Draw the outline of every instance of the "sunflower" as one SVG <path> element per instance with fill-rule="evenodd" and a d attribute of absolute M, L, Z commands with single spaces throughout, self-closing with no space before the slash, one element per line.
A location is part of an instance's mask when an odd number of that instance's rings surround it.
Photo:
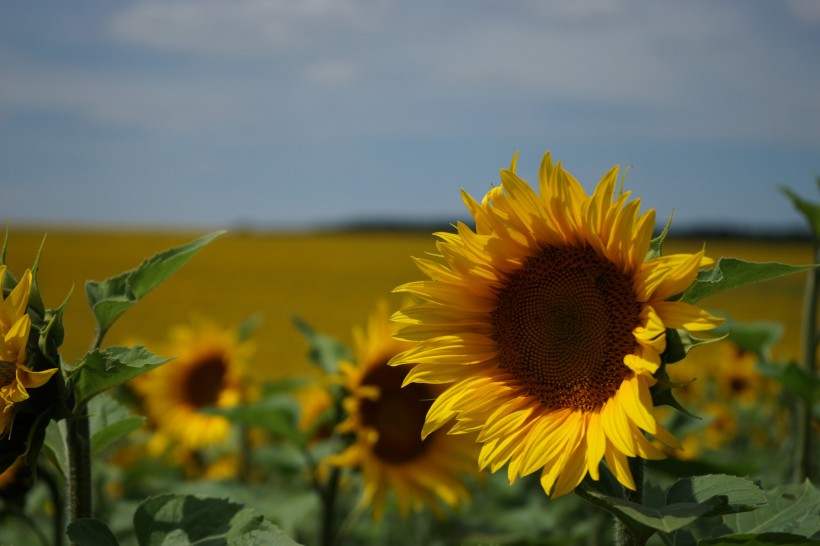
<path fill-rule="evenodd" d="M 56 372 L 57 368 L 41 371 L 32 371 L 26 364 L 26 346 L 32 321 L 26 311 L 32 283 L 32 273 L 27 269 L 21 279 L 5 298 L 3 290 L 0 290 L 0 401 L 2 401 L 2 412 L 0 412 L 0 437 L 4 436 L 11 430 L 14 414 L 14 406 L 30 398 L 27 389 L 42 387 Z M 0 279 L 6 279 L 6 265 L 0 265 Z"/>
<path fill-rule="evenodd" d="M 171 329 L 169 346 L 164 354 L 177 355 L 174 360 L 131 381 L 131 385 L 141 398 L 149 423 L 156 429 L 155 440 L 150 443 L 155 454 L 177 444 L 183 451 L 196 450 L 224 442 L 230 434 L 230 423 L 225 417 L 203 413 L 202 408 L 213 406 L 223 408 L 234 406 L 242 402 L 246 373 L 246 362 L 251 350 L 247 342 L 240 342 L 235 331 L 231 329 L 222 329 L 211 323 L 200 321 L 192 326 L 181 325 Z"/>
<path fill-rule="evenodd" d="M 471 436 L 450 436 L 442 432 L 433 433 L 422 442 L 421 433 L 427 411 L 439 390 L 429 385 L 417 384 L 402 388 L 406 374 L 404 369 L 387 366 L 389 359 L 412 345 L 392 338 L 395 329 L 390 322 L 386 305 L 382 301 L 369 319 L 366 330 L 354 329 L 356 364 L 344 363 L 341 367 L 343 384 L 350 394 L 342 403 L 348 417 L 337 426 L 340 433 L 353 433 L 355 440 L 344 452 L 327 460 L 330 465 L 362 469 L 364 488 L 361 506 L 373 505 L 373 519 L 379 520 L 383 513 L 388 491 L 392 490 L 402 516 L 406 516 L 411 510 L 419 510 L 426 505 L 438 513 L 442 504 L 455 508 L 470 495 L 462 480 L 468 475 L 477 473 L 475 461 L 475 438 Z"/>
<path fill-rule="evenodd" d="M 701 252 L 647 258 L 655 219 L 654 210 L 640 214 L 640 199 L 630 200 L 630 192 L 615 193 L 619 167 L 609 170 L 589 197 L 579 183 L 546 153 L 540 165 L 538 193 L 515 174 L 517 155 L 501 175 L 502 185 L 491 189 L 480 204 L 463 191 L 464 202 L 475 219 L 475 231 L 458 222 L 455 233 L 438 233 L 440 260 L 416 259 L 418 267 L 432 279 L 405 284 L 395 289 L 420 299 L 393 316 L 402 326 L 396 336 L 419 343 L 394 357 L 390 364 L 412 364 L 406 383 L 450 384 L 428 411 L 422 435 L 430 435 L 455 418 L 450 433 L 478 432 L 480 467 L 496 471 L 507 463 L 510 481 L 540 469 L 542 489 L 556 498 L 573 490 L 587 474 L 597 481 L 602 458 L 623 486 L 636 489 L 626 457 L 663 458 L 663 454 L 645 435 L 677 447 L 677 440 L 655 420 L 650 390 L 666 347 L 666 328 L 701 331 L 713 328 L 721 321 L 694 305 L 668 300 L 692 284 L 700 268 L 714 263 Z"/>

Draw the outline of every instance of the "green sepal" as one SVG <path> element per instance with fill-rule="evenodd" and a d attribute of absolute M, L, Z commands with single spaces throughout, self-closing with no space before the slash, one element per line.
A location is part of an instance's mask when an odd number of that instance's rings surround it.
<path fill-rule="evenodd" d="M 134 528 L 139 546 L 153 546 L 161 544 L 213 544 L 240 545 L 263 544 L 267 546 L 294 546 L 298 544 L 254 510 L 228 500 L 177 494 L 165 494 L 149 498 L 140 504 L 134 515 Z"/>
<path fill-rule="evenodd" d="M 184 245 L 163 251 L 145 260 L 136 268 L 102 281 L 87 281 L 85 287 L 86 296 L 97 323 L 97 346 L 118 317 L 174 273 L 186 263 L 204 247 L 225 231 L 217 231 L 199 238 Z"/>
<path fill-rule="evenodd" d="M 688 303 L 695 303 L 706 297 L 714 295 L 723 291 L 778 278 L 816 268 L 817 264 L 796 266 L 774 262 L 750 262 L 735 258 L 720 258 L 714 268 L 700 271 L 696 280 L 681 296 L 680 301 Z"/>
<path fill-rule="evenodd" d="M 306 338 L 309 344 L 309 358 L 312 363 L 316 365 L 325 373 L 331 375 L 337 373 L 340 361 L 348 361 L 352 359 L 352 355 L 349 349 L 343 344 L 334 338 L 318 332 L 304 320 L 297 316 L 293 318 L 294 324 Z"/>
<path fill-rule="evenodd" d="M 46 236 L 44 235 L 36 255 L 31 269 L 32 279 L 32 283 L 28 303 L 28 307 L 33 310 L 41 317 L 45 316 L 46 310 L 42 298 L 39 286 L 37 279 L 42 252 L 45 244 Z"/>
<path fill-rule="evenodd" d="M 801 197 L 789 188 L 781 186 L 780 191 L 790 199 L 793 205 L 804 217 L 808 223 L 814 238 L 816 239 L 820 238 L 820 205 L 807 201 Z M 820 176 L 816 179 L 820 187 Z"/>
<path fill-rule="evenodd" d="M 670 230 L 674 212 L 673 210 L 664 228 L 658 236 L 653 238 L 650 242 L 649 248 L 644 261 L 648 261 L 662 256 L 662 248 L 666 238 Z"/>
<path fill-rule="evenodd" d="M 150 371 L 171 360 L 170 358 L 159 357 L 140 345 L 132 347 L 122 347 L 118 346 L 95 350 L 82 357 L 75 366 L 68 379 L 68 387 L 74 392 L 75 408 L 80 408 L 96 395 L 118 385 L 122 384 L 142 374 Z"/>
<path fill-rule="evenodd" d="M 69 523 L 67 530 L 68 537 L 75 546 L 119 546 L 119 543 L 114 534 L 103 521 L 92 518 L 78 518 Z"/>
<path fill-rule="evenodd" d="M 690 417 L 696 419 L 700 419 L 700 417 L 685 408 L 674 396 L 673 389 L 685 386 L 695 381 L 696 379 L 684 382 L 675 382 L 670 379 L 663 365 L 655 375 L 656 383 L 650 389 L 654 408 L 663 405 L 669 406 Z"/>

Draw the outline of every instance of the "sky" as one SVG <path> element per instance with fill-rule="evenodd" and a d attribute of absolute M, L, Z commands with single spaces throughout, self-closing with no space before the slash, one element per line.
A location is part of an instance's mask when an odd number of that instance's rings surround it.
<path fill-rule="evenodd" d="M 409 222 L 452 221 L 468 217 L 459 193 L 462 187 L 479 200 L 519 151 L 518 174 L 532 183 L 547 149 L 591 192 L 600 177 L 615 163 L 626 169 L 625 185 L 664 221 L 674 209 L 675 224 L 686 227 L 721 226 L 763 231 L 802 224 L 778 186 L 788 186 L 806 198 L 820 201 L 816 178 L 820 173 L 820 1 L 666 0 L 179 0 L 75 0 L 71 2 L 0 0 L 0 213 L 14 225 L 107 226 L 159 228 L 230 228 L 239 226 L 297 229 L 376 221 Z"/>

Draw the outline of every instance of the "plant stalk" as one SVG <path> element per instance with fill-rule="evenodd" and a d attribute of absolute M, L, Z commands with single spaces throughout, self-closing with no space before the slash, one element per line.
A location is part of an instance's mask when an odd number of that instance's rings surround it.
<path fill-rule="evenodd" d="M 61 494 L 61 490 L 56 481 L 52 473 L 46 467 L 38 466 L 38 476 L 42 478 L 48 489 L 54 506 L 53 527 L 53 546 L 63 546 L 66 534 L 65 525 L 65 518 L 63 498 Z"/>
<path fill-rule="evenodd" d="M 807 377 L 814 378 L 817 374 L 817 360 L 816 355 L 818 339 L 817 317 L 818 294 L 820 290 L 820 271 L 813 269 L 808 272 L 804 299 L 802 323 L 803 330 L 802 335 L 802 364 Z M 813 480 L 813 460 L 812 456 L 813 442 L 811 424 L 811 417 L 812 407 L 803 400 L 797 399 L 795 403 L 795 454 L 793 472 L 793 478 L 796 483 L 803 483 L 806 479 Z M 820 263 L 820 242 L 815 238 L 813 246 L 814 264 Z"/>
<path fill-rule="evenodd" d="M 636 487 L 634 491 L 624 487 L 624 499 L 638 504 L 642 504 L 644 473 L 644 466 L 645 462 L 641 457 L 630 458 L 628 460 L 628 465 Z M 635 536 L 629 528 L 620 520 L 616 517 L 615 540 L 616 546 L 645 546 L 645 539 Z"/>
<path fill-rule="evenodd" d="M 92 489 L 91 466 L 90 437 L 89 423 L 87 407 L 75 409 L 74 414 L 67 419 L 67 428 L 66 441 L 69 471 L 68 480 L 69 521 L 72 522 L 80 518 L 92 518 Z"/>

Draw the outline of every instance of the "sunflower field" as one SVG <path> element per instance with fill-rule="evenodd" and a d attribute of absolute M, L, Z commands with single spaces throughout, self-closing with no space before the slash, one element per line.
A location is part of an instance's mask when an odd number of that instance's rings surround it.
<path fill-rule="evenodd" d="M 462 196 L 470 218 L 434 233 L 406 230 L 269 233 L 244 230 L 209 234 L 8 228 L 0 257 L 2 353 L 0 364 L 0 546 L 231 545 L 562 545 L 731 545 L 820 544 L 820 379 L 817 372 L 820 205 L 784 189 L 815 239 L 675 238 L 673 225 L 657 231 L 655 212 L 626 191 L 617 167 L 586 189 L 547 154 L 533 185 L 516 174 L 516 158 L 486 196 Z"/>

